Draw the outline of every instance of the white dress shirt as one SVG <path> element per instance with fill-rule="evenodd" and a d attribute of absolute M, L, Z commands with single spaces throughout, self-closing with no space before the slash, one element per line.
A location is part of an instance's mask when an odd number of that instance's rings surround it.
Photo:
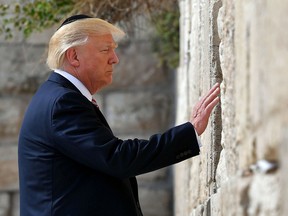
<path fill-rule="evenodd" d="M 69 73 L 59 69 L 55 69 L 57 70 L 54 70 L 54 72 L 59 74 L 69 80 L 89 101 L 92 101 L 92 96 L 88 89 L 86 88 L 82 82 L 75 77 L 70 74 Z"/>

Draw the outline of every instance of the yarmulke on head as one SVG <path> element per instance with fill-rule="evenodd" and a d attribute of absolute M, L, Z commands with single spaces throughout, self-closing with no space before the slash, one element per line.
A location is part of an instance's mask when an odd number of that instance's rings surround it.
<path fill-rule="evenodd" d="M 76 21 L 79 20 L 83 19 L 92 18 L 92 17 L 87 15 L 81 14 L 77 15 L 74 15 L 70 17 L 69 17 L 66 19 L 64 21 L 60 26 L 58 29 L 59 29 L 63 26 Z"/>

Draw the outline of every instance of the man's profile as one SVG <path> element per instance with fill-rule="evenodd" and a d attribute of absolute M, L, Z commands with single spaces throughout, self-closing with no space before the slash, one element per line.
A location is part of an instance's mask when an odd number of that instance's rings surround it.
<path fill-rule="evenodd" d="M 84 15 L 76 15 L 65 20 L 50 39 L 47 64 L 51 70 L 50 76 L 39 88 L 31 100 L 24 117 L 19 137 L 19 167 L 20 189 L 20 216 L 103 216 L 129 216 L 142 215 L 138 197 L 138 192 L 136 176 L 174 164 L 199 154 L 200 150 L 197 139 L 206 129 L 211 111 L 219 101 L 219 84 L 215 84 L 211 89 L 196 105 L 190 119 L 186 123 L 169 129 L 161 134 L 154 134 L 147 140 L 137 138 L 124 140 L 115 136 L 92 96 L 100 90 L 112 82 L 114 66 L 118 63 L 119 59 L 115 51 L 119 41 L 125 34 L 121 29 L 101 19 L 94 18 Z"/>

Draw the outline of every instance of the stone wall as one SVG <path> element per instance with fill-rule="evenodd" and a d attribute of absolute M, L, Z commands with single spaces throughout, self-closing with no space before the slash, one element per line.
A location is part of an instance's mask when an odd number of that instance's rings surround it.
<path fill-rule="evenodd" d="M 286 160 L 288 153 L 287 143 L 288 107 L 288 94 L 286 61 L 288 57 L 288 32 L 286 28 L 288 21 L 285 17 L 288 10 L 288 2 L 279 0 L 272 1 L 230 0 L 180 0 L 181 16 L 181 61 L 177 77 L 177 124 L 186 121 L 194 104 L 215 82 L 221 82 L 221 102 L 214 111 L 209 126 L 201 137 L 202 145 L 200 156 L 181 163 L 175 166 L 175 186 L 174 190 L 175 206 L 175 215 L 183 216 L 218 215 L 266 216 L 287 215 L 288 180 Z"/>
<path fill-rule="evenodd" d="M 15 216 L 19 215 L 18 171 L 17 150 L 18 134 L 24 112 L 32 95 L 40 84 L 47 76 L 47 69 L 44 64 L 45 46 L 48 32 L 42 35 L 37 35 L 29 40 L 24 40 L 19 33 L 11 40 L 7 41 L 2 38 L 0 40 L 1 45 L 0 58 L 0 138 L 0 216 Z"/>
<path fill-rule="evenodd" d="M 115 134 L 121 138 L 147 138 L 154 133 L 161 132 L 173 125 L 174 99 L 174 72 L 158 66 L 157 56 L 152 51 L 150 35 L 154 33 L 145 26 L 145 33 L 140 31 L 130 35 L 127 40 L 120 44 L 118 51 L 120 62 L 116 67 L 113 84 L 100 92 L 96 96 L 102 110 Z M 50 72 L 45 65 L 47 43 L 55 29 L 51 29 L 40 34 L 35 34 L 27 40 L 17 33 L 11 41 L 0 40 L 1 45 L 0 58 L 0 161 L 0 216 L 19 216 L 18 170 L 17 165 L 17 147 L 18 133 L 25 110 L 32 96 L 40 84 L 46 79 Z M 172 181 L 171 170 L 167 168 L 138 177 L 140 191 L 139 194 L 143 210 L 146 216 L 172 216 Z"/>

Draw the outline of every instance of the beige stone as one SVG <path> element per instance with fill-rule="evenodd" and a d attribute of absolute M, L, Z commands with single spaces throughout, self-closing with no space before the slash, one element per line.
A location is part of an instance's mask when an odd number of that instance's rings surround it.
<path fill-rule="evenodd" d="M 5 191 L 18 190 L 18 174 L 17 147 L 15 146 L 4 146 L 6 147 L 1 147 L 0 156 L 0 191 Z"/>
<path fill-rule="evenodd" d="M 9 212 L 10 205 L 9 201 L 10 197 L 8 193 L 0 193 L 0 215 L 3 216 L 8 216 Z"/>
<path fill-rule="evenodd" d="M 200 140 L 203 144 L 200 157 L 192 159 L 175 168 L 175 184 L 178 188 L 174 191 L 176 215 L 217 215 L 242 216 L 275 215 L 287 215 L 283 197 L 287 197 L 287 175 L 285 171 L 287 155 L 287 130 L 288 87 L 286 83 L 288 76 L 286 63 L 288 55 L 287 30 L 282 27 L 287 25 L 287 19 L 282 18 L 287 10 L 288 4 L 280 0 L 275 1 L 225 0 L 219 1 L 181 0 L 181 43 L 183 47 L 181 51 L 181 62 L 178 73 L 186 88 L 178 86 L 178 104 L 188 104 L 187 113 L 176 114 L 179 122 L 189 115 L 190 107 L 205 90 L 215 81 L 223 79 L 221 85 L 221 107 L 212 114 L 211 122 Z M 273 163 L 277 166 L 272 172 L 260 173 L 252 168 L 257 163 L 264 159 Z M 220 69 L 216 67 L 220 61 Z M 189 187 L 184 190 L 180 186 Z M 282 184 L 283 190 L 278 186 Z"/>
<path fill-rule="evenodd" d="M 141 187 L 139 191 L 139 197 L 144 216 L 155 216 L 153 215 L 162 216 L 170 216 L 172 215 L 171 208 L 172 208 L 171 203 L 172 202 L 171 198 L 171 194 L 164 188 L 157 188 Z"/>
<path fill-rule="evenodd" d="M 170 116 L 171 100 L 168 95 L 162 92 L 149 92 L 136 91 L 127 93 L 123 92 L 111 93 L 106 97 L 106 101 L 107 108 L 105 109 L 105 113 L 108 121 L 111 127 L 115 132 L 117 134 L 133 133 L 137 133 L 137 134 L 150 132 L 157 133 L 161 132 L 169 124 Z"/>

